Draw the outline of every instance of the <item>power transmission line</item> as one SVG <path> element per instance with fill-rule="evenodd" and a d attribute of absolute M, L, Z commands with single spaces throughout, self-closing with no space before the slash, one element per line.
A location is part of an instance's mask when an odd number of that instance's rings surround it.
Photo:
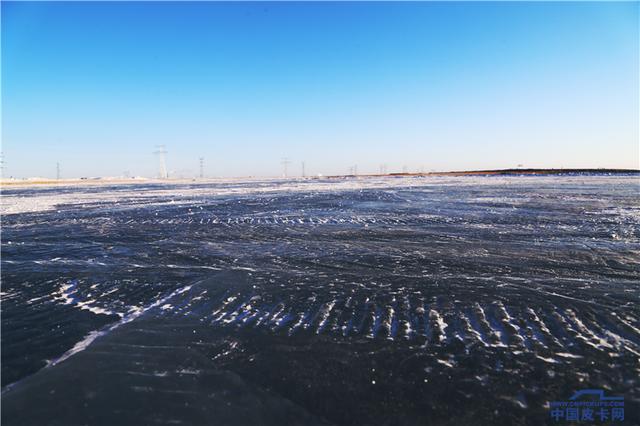
<path fill-rule="evenodd" d="M 199 174 L 200 178 L 203 178 L 204 176 L 204 159 L 205 158 L 201 157 L 199 158 L 200 176 Z"/>
<path fill-rule="evenodd" d="M 287 178 L 288 174 L 288 165 L 292 162 L 286 157 L 284 157 L 281 162 L 281 163 L 283 166 L 283 177 L 286 178 Z"/>
<path fill-rule="evenodd" d="M 159 177 L 162 179 L 167 179 L 168 175 L 166 165 L 165 156 L 167 153 L 165 145 L 159 145 L 157 146 L 158 150 L 153 153 L 159 155 Z"/>

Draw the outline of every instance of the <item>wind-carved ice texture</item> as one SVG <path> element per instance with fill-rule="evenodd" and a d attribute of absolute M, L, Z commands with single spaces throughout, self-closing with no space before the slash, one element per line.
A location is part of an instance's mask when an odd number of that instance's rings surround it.
<path fill-rule="evenodd" d="M 577 388 L 603 388 L 625 396 L 628 408 L 639 399 L 640 325 L 638 304 L 640 269 L 640 200 L 637 176 L 563 176 L 559 177 L 487 177 L 228 182 L 198 184 L 10 189 L 3 191 L 2 294 L 2 353 L 3 407 L 9 414 L 19 396 L 53 384 L 58 370 L 79 377 L 77 387 L 91 393 L 96 383 L 128 383 L 132 401 L 145 395 L 172 394 L 171 404 L 191 403 L 206 392 L 209 374 L 234 374 L 233 383 L 261 400 L 261 408 L 298 406 L 295 418 L 349 424 L 403 423 L 464 424 L 547 423 L 547 401 L 567 399 Z M 84 366 L 87 357 L 108 367 L 109 376 Z M 263 391 L 284 398 L 274 407 L 264 403 Z M 181 422 L 199 423 L 201 419 L 184 412 Z M 238 401 L 212 396 L 225 407 Z M 46 405 L 40 412 L 43 419 L 55 409 Z M 231 416 L 230 423 L 255 420 Z"/>

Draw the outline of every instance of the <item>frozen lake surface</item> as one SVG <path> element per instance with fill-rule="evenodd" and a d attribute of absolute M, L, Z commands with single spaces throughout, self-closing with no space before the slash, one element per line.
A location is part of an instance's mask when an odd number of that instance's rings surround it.
<path fill-rule="evenodd" d="M 2 423 L 6 425 L 74 424 L 536 424 L 551 423 L 547 402 L 566 400 L 579 389 L 602 389 L 625 398 L 627 422 L 640 424 L 640 182 L 637 176 L 500 177 L 496 176 L 269 181 L 23 188 L 2 189 Z"/>

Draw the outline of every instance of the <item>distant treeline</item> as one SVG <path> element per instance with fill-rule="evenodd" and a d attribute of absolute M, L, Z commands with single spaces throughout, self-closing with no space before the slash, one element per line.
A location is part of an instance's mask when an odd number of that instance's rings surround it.
<path fill-rule="evenodd" d="M 613 169 L 599 168 L 563 169 L 537 169 L 531 168 L 523 169 L 519 168 L 515 169 L 485 170 L 469 171 L 431 172 L 429 173 L 389 173 L 388 176 L 454 176 L 477 175 L 613 175 L 640 175 L 640 169 Z"/>

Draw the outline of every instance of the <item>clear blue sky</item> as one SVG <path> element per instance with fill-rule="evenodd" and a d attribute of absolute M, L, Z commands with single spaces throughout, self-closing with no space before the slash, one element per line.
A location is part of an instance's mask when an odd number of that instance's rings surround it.
<path fill-rule="evenodd" d="M 2 145 L 6 176 L 55 176 L 55 163 L 60 162 L 63 177 L 119 175 L 128 170 L 133 175 L 153 176 L 157 173 L 156 144 L 166 144 L 168 169 L 176 176 L 197 174 L 199 157 L 205 157 L 205 173 L 210 176 L 279 175 L 282 156 L 291 158 L 290 173 L 300 173 L 300 162 L 305 160 L 308 173 L 344 173 L 355 163 L 360 172 L 376 172 L 384 162 L 390 171 L 425 169 L 447 170 L 515 167 L 639 167 L 639 3 L 298 3 L 14 3 L 2 1 Z"/>

